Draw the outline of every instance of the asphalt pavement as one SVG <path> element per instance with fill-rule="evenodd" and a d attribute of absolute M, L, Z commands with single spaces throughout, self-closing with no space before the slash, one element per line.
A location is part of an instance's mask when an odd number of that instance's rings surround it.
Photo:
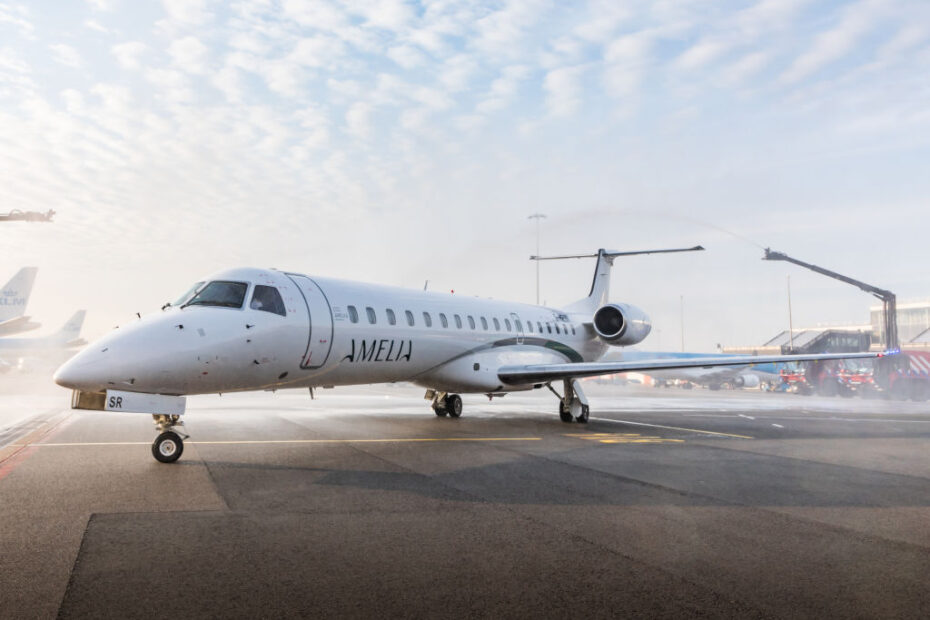
<path fill-rule="evenodd" d="M 320 391 L 314 401 L 303 391 L 190 398 L 184 454 L 176 464 L 159 464 L 150 455 L 155 432 L 150 416 L 67 410 L 68 397 L 0 396 L 0 481 L 0 618 L 151 617 L 550 617 L 583 616 L 836 617 L 929 617 L 930 606 L 930 408 L 927 404 L 824 399 L 778 394 L 668 390 L 590 384 L 591 422 L 587 425 L 560 423 L 554 397 L 543 391 L 497 399 L 466 395 L 461 419 L 436 418 L 417 388 L 390 386 Z"/>

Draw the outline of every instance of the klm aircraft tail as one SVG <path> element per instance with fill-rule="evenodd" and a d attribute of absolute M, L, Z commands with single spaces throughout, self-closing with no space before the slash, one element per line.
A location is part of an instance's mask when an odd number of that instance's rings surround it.
<path fill-rule="evenodd" d="M 76 346 L 81 343 L 80 334 L 86 315 L 86 310 L 79 310 L 65 323 L 63 327 L 56 332 L 52 337 L 56 341 L 69 346 Z"/>
<path fill-rule="evenodd" d="M 619 252 L 601 249 L 595 254 L 555 256 L 549 257 L 532 256 L 531 260 L 556 260 L 574 258 L 585 258 L 596 257 L 597 261 L 589 295 L 563 308 L 568 312 L 576 312 L 593 314 L 597 309 L 608 302 L 611 269 L 615 258 L 621 256 L 627 256 L 649 254 L 700 251 L 704 250 L 703 246 L 698 245 L 690 248 Z"/>
<path fill-rule="evenodd" d="M 28 301 L 38 269 L 34 267 L 24 267 L 18 271 L 14 277 L 0 290 L 0 323 L 15 319 L 24 315 Z"/>

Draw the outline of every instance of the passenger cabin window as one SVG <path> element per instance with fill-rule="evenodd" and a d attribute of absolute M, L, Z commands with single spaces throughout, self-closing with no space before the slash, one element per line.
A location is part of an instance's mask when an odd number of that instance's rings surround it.
<path fill-rule="evenodd" d="M 448 328 L 448 321 L 444 313 L 440 313 L 439 316 L 441 324 L 443 328 Z"/>
<path fill-rule="evenodd" d="M 476 328 L 476 324 L 474 318 L 470 315 L 466 317 L 468 318 L 467 319 L 470 329 L 475 330 Z"/>
<path fill-rule="evenodd" d="M 515 324 L 517 332 L 518 331 L 523 331 L 523 328 L 520 320 L 519 319 L 515 319 Z"/>
<path fill-rule="evenodd" d="M 504 319 L 504 323 L 506 328 L 506 331 L 511 331 L 511 324 L 509 319 Z"/>
<path fill-rule="evenodd" d="M 550 333 L 551 335 L 552 331 L 552 327 L 551 324 L 547 322 L 546 325 L 549 334 Z"/>
<path fill-rule="evenodd" d="M 571 331 L 572 335 L 574 335 L 576 334 L 575 327 L 574 325 L 571 325 Z"/>
<path fill-rule="evenodd" d="M 347 309 L 350 321 L 353 323 L 358 323 L 359 317 L 357 310 L 354 305 L 348 305 Z"/>
<path fill-rule="evenodd" d="M 492 317 L 492 319 L 495 331 L 500 331 L 500 324 L 498 319 L 494 317 Z"/>
<path fill-rule="evenodd" d="M 423 316 L 424 322 L 427 328 L 431 327 L 432 325 L 432 321 L 431 317 L 429 313 L 424 311 Z"/>
<path fill-rule="evenodd" d="M 560 328 L 558 323 L 555 323 L 554 328 L 555 326 L 555 331 L 558 335 L 559 334 L 561 333 Z"/>
<path fill-rule="evenodd" d="M 457 314 L 454 315 L 454 320 L 457 328 L 460 329 L 462 328 L 462 322 L 461 317 Z"/>
<path fill-rule="evenodd" d="M 386 314 L 388 322 L 391 325 L 396 325 L 396 317 L 394 311 L 391 309 L 386 309 Z"/>
<path fill-rule="evenodd" d="M 484 316 L 480 317 L 480 321 L 482 326 L 482 329 L 486 331 L 489 329 L 487 319 Z"/>
<path fill-rule="evenodd" d="M 377 320 L 375 310 L 371 307 L 366 307 L 366 313 L 370 324 L 376 324 Z"/>
<path fill-rule="evenodd" d="M 221 281 L 213 281 L 205 286 L 190 299 L 184 306 L 200 305 L 205 306 L 236 308 L 241 308 L 249 285 L 243 282 Z"/>
<path fill-rule="evenodd" d="M 281 316 L 286 316 L 286 310 L 281 296 L 278 290 L 274 287 L 262 285 L 255 285 L 253 295 L 250 304 L 250 308 L 277 314 Z"/>
<path fill-rule="evenodd" d="M 533 325 L 531 321 L 527 321 L 527 324 L 526 322 L 528 332 L 532 333 L 533 331 Z"/>
<path fill-rule="evenodd" d="M 538 331 L 539 333 L 543 333 L 543 328 L 541 323 L 539 322 L 537 322 Z"/>
<path fill-rule="evenodd" d="M 405 313 L 406 319 L 409 326 L 413 327 L 415 323 L 414 320 L 414 316 L 412 312 L 406 309 Z"/>

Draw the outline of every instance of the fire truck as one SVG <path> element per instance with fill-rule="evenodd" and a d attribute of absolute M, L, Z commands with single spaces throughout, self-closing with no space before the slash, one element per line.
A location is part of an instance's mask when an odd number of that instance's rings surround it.
<path fill-rule="evenodd" d="M 896 362 L 893 367 L 883 368 L 881 364 L 859 364 L 858 368 L 841 371 L 838 378 L 842 390 L 865 398 L 874 397 L 883 397 L 895 400 L 904 400 L 925 401 L 930 400 L 930 351 L 903 351 L 894 357 Z"/>

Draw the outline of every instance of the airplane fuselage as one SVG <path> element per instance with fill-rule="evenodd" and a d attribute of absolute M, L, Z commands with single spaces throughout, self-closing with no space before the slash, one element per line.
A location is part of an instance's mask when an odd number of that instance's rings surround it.
<path fill-rule="evenodd" d="M 245 285 L 241 301 L 234 307 L 182 303 L 123 326 L 86 349 L 59 371 L 72 386 L 87 391 L 124 390 L 165 394 L 191 394 L 408 381 L 445 392 L 490 393 L 527 389 L 533 385 L 503 385 L 496 369 L 513 364 L 547 364 L 598 360 L 608 348 L 590 329 L 590 314 L 570 314 L 552 308 L 449 294 L 421 291 L 257 269 L 237 269 L 217 274 L 205 281 Z M 262 308 L 254 308 L 256 296 L 273 288 L 281 297 Z"/>

